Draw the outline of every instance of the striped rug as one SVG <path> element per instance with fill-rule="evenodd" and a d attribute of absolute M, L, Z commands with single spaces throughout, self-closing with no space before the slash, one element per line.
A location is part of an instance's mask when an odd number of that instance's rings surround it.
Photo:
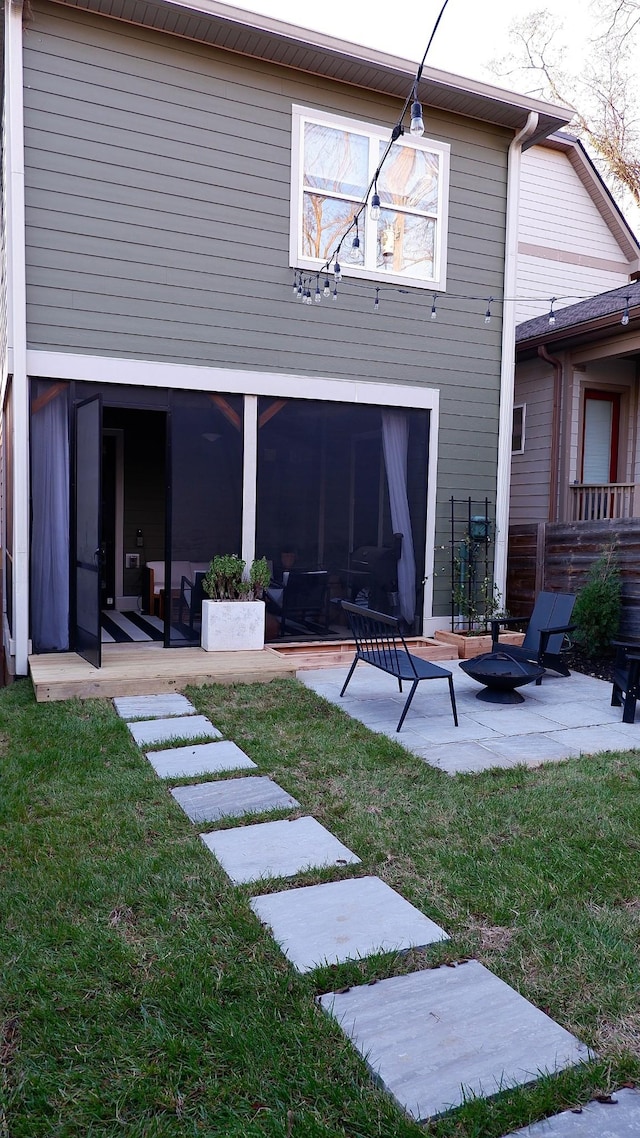
<path fill-rule="evenodd" d="M 164 637 L 164 625 L 162 620 L 156 616 L 143 614 L 133 611 L 120 612 L 112 609 L 101 611 L 101 639 L 103 643 L 118 643 L 155 641 L 162 642 Z"/>

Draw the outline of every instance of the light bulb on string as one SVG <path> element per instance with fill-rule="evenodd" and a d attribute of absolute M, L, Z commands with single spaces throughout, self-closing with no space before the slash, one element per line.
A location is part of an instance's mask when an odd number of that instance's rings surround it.
<path fill-rule="evenodd" d="M 380 215 L 381 201 L 377 189 L 377 178 L 374 182 L 374 192 L 371 199 L 370 210 L 370 216 L 371 220 L 376 221 L 379 219 Z"/>
<path fill-rule="evenodd" d="M 555 326 L 556 322 L 556 318 L 553 306 L 557 299 L 558 298 L 552 297 L 550 303 L 550 309 L 548 319 L 548 323 L 551 327 Z"/>
<path fill-rule="evenodd" d="M 325 298 L 329 298 L 331 290 L 330 289 L 330 283 L 328 277 L 325 277 L 324 285 L 323 294 Z"/>
<path fill-rule="evenodd" d="M 338 297 L 338 292 L 337 285 L 335 285 L 333 290 L 332 297 L 333 301 L 337 301 Z"/>
<path fill-rule="evenodd" d="M 299 276 L 298 279 L 297 295 L 298 299 L 304 301 L 304 293 L 303 284 L 301 276 Z"/>
<path fill-rule="evenodd" d="M 317 304 L 321 303 L 322 298 L 320 289 L 319 284 L 319 275 L 316 278 L 316 286 L 314 299 Z"/>
<path fill-rule="evenodd" d="M 341 267 L 338 260 L 336 255 L 336 259 L 333 267 L 334 279 L 336 284 L 341 282 L 342 278 L 342 274 Z"/>
<path fill-rule="evenodd" d="M 622 315 L 621 322 L 622 326 L 628 326 L 630 317 L 629 312 L 629 296 L 625 296 L 625 307 Z"/>
<path fill-rule="evenodd" d="M 422 114 L 422 106 L 417 97 L 417 89 L 414 87 L 414 100 L 411 107 L 411 118 L 410 133 L 415 137 L 423 137 L 425 129 Z"/>
<path fill-rule="evenodd" d="M 307 288 L 305 296 L 305 301 L 307 305 L 313 304 L 312 303 L 312 297 L 311 293 L 310 288 Z"/>
<path fill-rule="evenodd" d="M 379 287 L 376 287 L 376 294 L 374 304 L 374 313 L 379 314 L 380 307 L 379 296 L 379 291 L 380 291 Z"/>
<path fill-rule="evenodd" d="M 494 298 L 489 296 L 487 306 L 484 319 L 485 325 L 489 325 L 491 321 L 491 304 Z"/>
<path fill-rule="evenodd" d="M 435 321 L 437 318 L 436 297 L 434 294 L 433 298 L 430 316 L 431 321 Z"/>
<path fill-rule="evenodd" d="M 296 275 L 294 272 L 293 287 L 293 298 L 296 299 L 298 298 L 298 288 L 299 290 L 298 280 Z"/>

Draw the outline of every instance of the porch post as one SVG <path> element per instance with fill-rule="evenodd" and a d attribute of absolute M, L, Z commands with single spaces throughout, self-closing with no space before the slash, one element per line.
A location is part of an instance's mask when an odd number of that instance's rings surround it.
<path fill-rule="evenodd" d="M 244 394 L 243 471 L 242 514 L 242 535 L 241 554 L 248 567 L 255 558 L 257 485 L 258 402 L 258 396 Z"/>
<path fill-rule="evenodd" d="M 14 489 L 13 496 L 13 595 L 6 600 L 12 607 L 12 639 L 9 646 L 15 657 L 15 674 L 24 675 L 28 671 L 29 590 L 29 399 L 26 358 L 26 278 L 25 253 L 24 154 L 22 0 L 5 4 L 5 94 L 7 238 L 7 274 L 10 285 L 8 297 L 8 344 L 9 370 L 12 376 Z"/>

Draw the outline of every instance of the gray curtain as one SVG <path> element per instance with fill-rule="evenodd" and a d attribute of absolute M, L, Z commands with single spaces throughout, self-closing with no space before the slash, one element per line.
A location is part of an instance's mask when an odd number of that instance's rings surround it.
<path fill-rule="evenodd" d="M 69 451 L 67 386 L 42 382 L 35 385 L 31 423 L 31 485 L 32 507 L 31 568 L 31 632 L 34 652 L 42 652 L 69 649 Z"/>
<path fill-rule="evenodd" d="M 398 566 L 398 580 L 399 602 L 401 616 L 408 625 L 412 625 L 415 617 L 416 593 L 415 581 L 416 575 L 415 558 L 407 489 L 407 472 L 409 425 L 407 416 L 403 411 L 382 410 L 382 425 L 383 447 L 393 533 L 403 534 L 401 557 Z"/>

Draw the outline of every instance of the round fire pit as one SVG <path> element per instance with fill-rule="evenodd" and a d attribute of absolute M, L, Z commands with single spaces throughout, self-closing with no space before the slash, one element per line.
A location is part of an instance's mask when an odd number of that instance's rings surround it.
<path fill-rule="evenodd" d="M 484 685 L 484 689 L 477 693 L 476 698 L 492 703 L 513 704 L 524 702 L 523 697 L 516 689 L 541 677 L 544 673 L 544 668 L 536 664 L 516 660 L 505 651 L 487 653 L 460 663 L 460 669 L 477 681 Z"/>

